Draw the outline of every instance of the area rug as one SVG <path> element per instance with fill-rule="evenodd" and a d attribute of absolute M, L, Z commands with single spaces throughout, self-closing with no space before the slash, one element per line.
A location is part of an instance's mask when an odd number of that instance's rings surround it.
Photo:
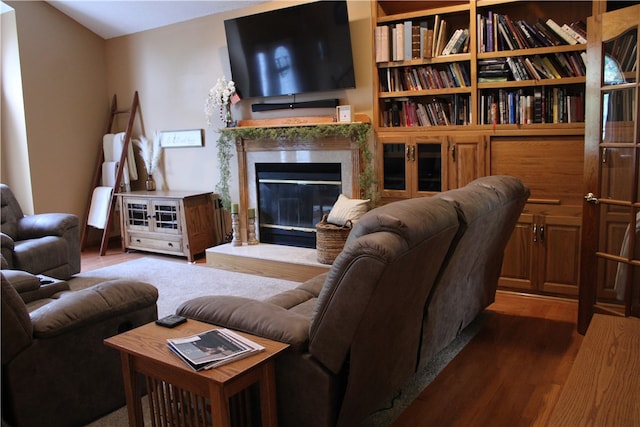
<path fill-rule="evenodd" d="M 191 264 L 159 260 L 154 258 L 143 258 L 137 260 L 76 275 L 69 283 L 72 289 L 84 288 L 106 280 L 115 279 L 132 279 L 146 281 L 156 286 L 159 291 L 158 308 L 160 317 L 174 313 L 176 308 L 183 302 L 194 297 L 206 295 L 232 295 L 263 299 L 299 285 L 297 282 L 269 278 L 199 266 Z M 483 323 L 483 314 L 471 324 L 447 347 L 437 354 L 429 364 L 404 385 L 380 409 L 369 416 L 361 425 L 367 427 L 375 427 L 390 426 L 412 403 L 419 395 L 472 339 L 480 329 Z M 91 423 L 86 427 L 128 427 L 128 421 L 126 408 L 122 408 Z M 146 395 L 143 399 L 143 412 L 145 416 L 145 426 L 150 424 Z"/>
<path fill-rule="evenodd" d="M 264 299 L 268 297 L 298 286 L 298 282 L 264 277 L 241 273 L 233 272 L 191 264 L 146 257 L 116 265 L 78 274 L 68 281 L 71 288 L 75 290 L 88 287 L 107 280 L 118 279 L 127 279 L 145 281 L 155 286 L 159 289 L 158 310 L 158 316 L 161 317 L 175 313 L 176 308 L 183 302 L 196 297 L 211 295 L 228 295 L 249 297 L 255 299 Z"/>

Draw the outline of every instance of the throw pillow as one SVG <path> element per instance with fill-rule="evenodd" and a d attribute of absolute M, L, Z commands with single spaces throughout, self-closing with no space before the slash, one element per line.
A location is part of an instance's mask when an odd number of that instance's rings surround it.
<path fill-rule="evenodd" d="M 332 208 L 327 218 L 327 222 L 335 225 L 342 226 L 346 223 L 347 220 L 351 220 L 354 224 L 368 209 L 369 199 L 352 199 L 341 193 L 337 200 Z"/>

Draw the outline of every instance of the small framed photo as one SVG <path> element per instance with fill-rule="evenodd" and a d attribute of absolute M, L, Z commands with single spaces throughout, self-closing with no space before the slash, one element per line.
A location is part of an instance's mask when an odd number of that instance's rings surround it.
<path fill-rule="evenodd" d="M 337 121 L 340 122 L 345 123 L 349 123 L 353 121 L 354 114 L 351 105 L 342 105 L 336 107 L 336 111 Z"/>

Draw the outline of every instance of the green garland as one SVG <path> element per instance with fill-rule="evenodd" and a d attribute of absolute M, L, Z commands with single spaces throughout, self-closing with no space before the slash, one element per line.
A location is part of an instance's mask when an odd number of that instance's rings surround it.
<path fill-rule="evenodd" d="M 308 126 L 276 127 L 249 127 L 227 128 L 219 130 L 218 146 L 218 161 L 220 169 L 220 180 L 215 189 L 219 193 L 224 209 L 230 209 L 231 199 L 229 188 L 230 172 L 229 162 L 233 155 L 234 142 L 238 138 L 255 140 L 260 139 L 269 139 L 274 140 L 279 139 L 308 141 L 326 137 L 340 136 L 356 140 L 362 153 L 362 157 L 365 167 L 359 177 L 359 182 L 364 198 L 371 199 L 372 205 L 375 204 L 375 196 L 373 187 L 375 183 L 372 156 L 368 142 L 371 126 L 365 123 L 347 123 L 343 124 L 332 124 Z"/>

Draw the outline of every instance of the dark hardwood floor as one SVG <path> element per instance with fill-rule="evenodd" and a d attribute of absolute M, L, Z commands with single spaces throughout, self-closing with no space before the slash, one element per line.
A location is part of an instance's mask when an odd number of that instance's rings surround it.
<path fill-rule="evenodd" d="M 481 330 L 472 340 L 394 423 L 394 427 L 437 426 L 489 426 L 493 427 L 540 426 L 546 425 L 583 339 L 576 331 L 577 301 L 498 291 L 496 302 L 487 309 Z M 87 271 L 150 255 L 146 253 L 123 253 L 118 245 L 112 245 L 104 256 L 100 256 L 97 248 L 87 248 L 82 254 L 82 270 Z M 160 256 L 164 259 L 185 262 L 183 258 Z M 195 261 L 199 264 L 207 264 L 202 256 Z"/>

